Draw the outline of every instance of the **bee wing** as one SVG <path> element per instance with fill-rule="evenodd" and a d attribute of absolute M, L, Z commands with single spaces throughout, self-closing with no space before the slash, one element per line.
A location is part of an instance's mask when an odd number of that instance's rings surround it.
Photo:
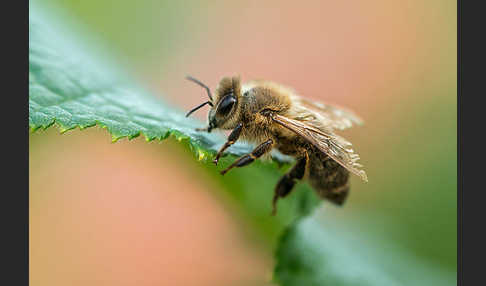
<path fill-rule="evenodd" d="M 358 125 L 363 125 L 363 120 L 353 112 L 345 108 L 327 104 L 317 102 L 313 102 L 303 98 L 300 98 L 301 104 L 305 107 L 313 111 L 323 118 L 319 119 L 324 122 L 332 128 L 341 130 L 349 128 L 353 126 L 353 124 Z"/>
<path fill-rule="evenodd" d="M 312 125 L 309 121 L 302 121 L 291 119 L 281 115 L 275 114 L 272 116 L 272 120 L 302 137 L 322 151 L 351 172 L 357 175 L 366 182 L 368 181 L 365 171 L 360 169 L 362 165 L 356 162 L 359 160 L 359 156 L 351 147 L 351 143 L 345 139 L 331 132 L 322 130 L 322 129 Z"/>

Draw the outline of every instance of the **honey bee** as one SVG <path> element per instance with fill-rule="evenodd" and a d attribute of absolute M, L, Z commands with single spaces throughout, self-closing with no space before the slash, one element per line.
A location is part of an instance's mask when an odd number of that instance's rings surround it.
<path fill-rule="evenodd" d="M 206 89 L 209 100 L 194 108 L 187 113 L 186 117 L 207 104 L 211 107 L 208 116 L 208 126 L 196 130 L 210 132 L 214 129 L 232 130 L 226 142 L 219 151 L 213 161 L 216 165 L 223 152 L 239 139 L 258 144 L 252 152 L 241 157 L 221 172 L 222 176 L 233 168 L 246 166 L 262 156 L 269 157 L 270 152 L 274 147 L 283 154 L 296 158 L 296 164 L 277 182 L 272 203 L 272 215 L 276 215 L 278 199 L 287 196 L 299 180 L 307 180 L 320 197 L 340 206 L 346 201 L 350 187 L 349 182 L 350 172 L 367 182 L 367 175 L 358 162 L 359 156 L 351 147 L 351 143 L 342 137 L 335 134 L 333 130 L 343 130 L 355 125 L 362 125 L 362 120 L 352 112 L 340 107 L 310 101 L 301 97 L 292 89 L 270 81 L 256 80 L 242 84 L 239 76 L 222 78 L 217 87 L 213 97 L 209 88 L 197 79 L 188 76 L 187 79 L 196 83 Z"/>

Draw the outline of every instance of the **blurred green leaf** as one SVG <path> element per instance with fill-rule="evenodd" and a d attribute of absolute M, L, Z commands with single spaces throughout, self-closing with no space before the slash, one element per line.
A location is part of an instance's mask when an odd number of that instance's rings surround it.
<path fill-rule="evenodd" d="M 378 237 L 370 237 L 363 232 L 359 232 L 360 229 L 366 229 L 366 225 L 349 223 L 345 226 L 339 226 L 329 218 L 318 214 L 302 219 L 285 230 L 280 240 L 276 255 L 275 279 L 282 285 L 288 286 L 299 285 L 311 286 L 316 285 L 345 286 L 367 286 L 438 285 L 456 285 L 456 275 L 434 266 L 427 264 L 412 256 L 403 249 L 398 248 Z"/>
<path fill-rule="evenodd" d="M 162 102 L 121 73 L 119 68 L 109 62 L 109 57 L 75 38 L 77 34 L 61 23 L 56 23 L 54 18 L 30 4 L 29 15 L 29 124 L 32 132 L 41 128 L 45 129 L 55 124 L 64 132 L 77 127 L 81 129 L 98 125 L 108 130 L 114 141 L 124 138 L 131 139 L 142 135 L 148 140 L 173 138 L 184 143 L 218 180 L 222 181 L 227 192 L 242 211 L 242 215 L 265 237 L 274 245 L 277 237 L 284 231 L 283 235 L 279 241 L 276 256 L 277 264 L 273 278 L 284 285 L 449 285 L 450 276 L 424 271 L 417 259 L 404 259 L 405 253 L 398 251 L 383 250 L 383 245 L 368 243 L 372 240 L 358 233 L 341 232 L 336 228 L 328 228 L 313 216 L 306 218 L 320 201 L 315 194 L 305 183 L 301 184 L 286 199 L 279 202 L 279 214 L 275 217 L 270 217 L 272 190 L 277 180 L 289 166 L 287 158 L 275 154 L 276 160 L 271 163 L 256 162 L 252 166 L 227 174 L 223 180 L 209 161 L 224 141 L 220 135 L 195 132 L 194 127 L 202 127 L 202 123 L 185 117 L 183 112 Z M 226 165 L 237 156 L 250 151 L 250 146 L 237 144 L 229 149 L 230 156 L 223 157 L 221 164 Z M 412 277 L 419 272 L 420 277 Z"/>

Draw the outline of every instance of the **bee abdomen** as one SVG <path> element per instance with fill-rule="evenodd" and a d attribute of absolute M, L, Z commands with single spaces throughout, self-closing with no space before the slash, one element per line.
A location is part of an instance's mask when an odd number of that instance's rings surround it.
<path fill-rule="evenodd" d="M 349 182 L 349 171 L 336 162 L 325 154 L 320 153 L 314 154 L 310 157 L 309 166 L 309 176 L 308 178 L 309 182 L 322 199 L 326 199 L 337 205 L 342 205 L 345 201 L 348 195 L 350 189 Z"/>

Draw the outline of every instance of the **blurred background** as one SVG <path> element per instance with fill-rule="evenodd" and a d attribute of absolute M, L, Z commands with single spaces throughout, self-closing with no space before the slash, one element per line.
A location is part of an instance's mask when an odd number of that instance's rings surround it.
<path fill-rule="evenodd" d="M 354 177 L 352 190 L 345 208 L 329 208 L 325 215 L 342 224 L 366 217 L 377 233 L 421 259 L 455 273 L 457 257 L 457 119 L 456 115 L 457 65 L 457 1 L 382 0 L 360 1 L 192 1 L 37 0 L 45 6 L 63 9 L 99 39 L 136 79 L 167 102 L 186 111 L 206 99 L 203 90 L 183 78 L 189 73 L 214 88 L 222 76 L 240 74 L 244 81 L 258 78 L 272 80 L 292 87 L 307 98 L 346 106 L 354 110 L 365 119 L 365 126 L 339 133 L 354 143 L 367 172 L 370 183 L 364 184 Z M 30 134 L 29 159 L 30 191 L 30 277 L 31 285 L 269 285 L 274 263 L 271 250 L 258 238 L 246 232 L 246 225 L 218 190 L 222 188 L 190 154 L 171 141 L 145 143 L 143 138 L 111 144 L 111 138 L 105 130 L 95 127 L 83 131 L 75 130 L 61 135 L 56 127 Z M 195 117 L 205 121 L 206 110 L 196 112 Z M 368 231 L 364 223 L 359 231 Z"/>

